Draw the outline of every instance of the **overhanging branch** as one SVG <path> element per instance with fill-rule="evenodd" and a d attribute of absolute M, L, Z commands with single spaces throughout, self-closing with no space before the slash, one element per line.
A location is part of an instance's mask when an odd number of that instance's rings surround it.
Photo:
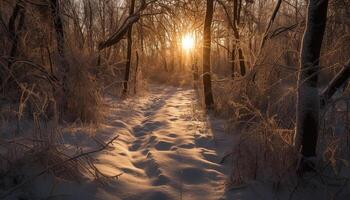
<path fill-rule="evenodd" d="M 321 108 L 323 108 L 332 97 L 335 93 L 341 86 L 345 84 L 345 82 L 349 79 L 350 75 L 350 59 L 345 66 L 342 69 L 332 80 L 326 88 L 322 91 L 320 95 L 321 97 Z"/>
<path fill-rule="evenodd" d="M 122 24 L 118 30 L 114 33 L 106 40 L 100 43 L 98 49 L 101 50 L 114 45 L 124 38 L 125 34 L 128 32 L 129 28 L 141 18 L 141 12 L 147 8 L 147 6 L 157 1 L 158 0 L 153 0 L 146 3 L 146 0 L 142 0 L 141 3 L 141 4 L 137 11 L 133 14 L 127 17 Z"/>

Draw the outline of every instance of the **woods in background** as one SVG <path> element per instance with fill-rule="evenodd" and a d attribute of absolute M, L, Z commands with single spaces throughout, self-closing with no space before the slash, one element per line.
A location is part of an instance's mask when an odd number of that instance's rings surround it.
<path fill-rule="evenodd" d="M 335 104 L 339 101 L 345 102 L 348 109 L 349 90 L 347 82 L 349 77 L 350 35 L 350 2 L 346 0 L 270 0 L 108 0 L 0 0 L 0 102 L 2 106 L 1 115 L 3 119 L 20 121 L 25 118 L 41 121 L 54 121 L 58 124 L 70 123 L 78 121 L 97 124 L 103 119 L 104 97 L 109 96 L 128 98 L 143 91 L 147 82 L 153 82 L 177 85 L 190 85 L 193 81 L 193 70 L 199 68 L 199 94 L 206 108 L 228 119 L 233 130 L 250 134 L 243 145 L 246 149 L 236 158 L 251 157 L 247 165 L 265 166 L 273 163 L 277 165 L 276 176 L 282 180 L 286 171 L 313 171 L 316 164 L 308 159 L 325 152 L 336 130 L 332 115 L 340 110 Z M 255 168 L 248 172 L 234 171 L 231 182 L 240 183 L 243 177 L 257 179 L 261 169 Z M 190 54 L 181 47 L 181 38 L 190 32 L 195 38 L 195 48 Z M 341 125 L 345 129 L 339 155 L 350 151 L 350 144 L 348 121 Z M 241 170 L 245 168 L 242 160 L 234 169 Z M 333 155 L 324 154 L 330 161 Z"/>

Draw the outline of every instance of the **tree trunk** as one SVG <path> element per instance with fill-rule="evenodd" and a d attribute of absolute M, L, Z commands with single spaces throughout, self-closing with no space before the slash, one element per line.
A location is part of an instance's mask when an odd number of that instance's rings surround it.
<path fill-rule="evenodd" d="M 64 113 L 65 112 L 67 108 L 68 82 L 67 77 L 69 70 L 69 66 L 66 60 L 65 56 L 65 52 L 64 48 L 65 44 L 64 30 L 63 23 L 60 12 L 60 7 L 59 0 L 51 0 L 50 3 L 51 10 L 51 14 L 53 19 L 54 27 L 56 33 L 56 37 L 57 49 L 59 56 L 59 78 L 62 85 L 61 91 L 62 89 L 62 94 L 58 94 L 57 98 L 59 103 L 59 107 L 60 121 L 63 117 Z"/>
<path fill-rule="evenodd" d="M 236 49 L 236 45 L 234 45 L 232 46 L 231 55 L 231 75 L 232 79 L 235 79 L 235 64 L 236 66 L 235 59 Z M 235 44 L 235 41 L 234 42 Z"/>
<path fill-rule="evenodd" d="M 10 39 L 11 37 L 12 45 L 9 54 L 9 58 L 7 64 L 8 69 L 11 71 L 13 70 L 12 64 L 13 64 L 16 57 L 17 57 L 18 51 L 18 45 L 19 35 L 23 29 L 25 17 L 25 11 L 21 1 L 18 0 L 14 8 L 8 24 L 8 28 Z M 4 90 L 7 84 L 11 77 L 9 74 L 7 77 L 0 77 L 0 81 L 2 84 L 1 88 Z M 8 74 L 5 72 L 3 72 L 3 74 Z M 18 20 L 18 26 L 17 23 L 17 18 Z"/>
<path fill-rule="evenodd" d="M 63 59 L 65 56 L 64 49 L 64 45 L 65 41 L 64 34 L 63 23 L 60 14 L 60 8 L 59 1 L 57 0 L 51 0 L 51 10 L 54 23 L 54 26 L 56 33 L 57 49 L 59 54 Z"/>
<path fill-rule="evenodd" d="M 137 81 L 138 77 L 138 73 L 139 69 L 138 71 L 139 65 L 139 54 L 137 50 L 136 53 L 136 57 L 135 70 L 134 85 L 134 92 L 135 96 L 137 94 L 137 90 L 138 82 L 137 83 L 138 79 Z"/>
<path fill-rule="evenodd" d="M 8 63 L 8 67 L 10 68 L 13 61 L 17 54 L 18 44 L 19 34 L 22 30 L 24 23 L 24 9 L 21 1 L 17 1 L 17 2 L 13 11 L 13 13 L 11 17 L 10 18 L 8 27 L 11 37 L 12 41 L 12 45 L 10 53 L 10 58 Z M 19 18 L 18 26 L 16 26 L 16 23 L 18 16 Z"/>
<path fill-rule="evenodd" d="M 127 54 L 126 69 L 125 73 L 124 82 L 123 96 L 127 95 L 128 89 L 128 84 L 130 76 L 131 63 L 132 55 L 132 31 L 133 25 L 131 24 L 128 31 L 127 36 Z M 131 0 L 130 3 L 129 12 L 129 16 L 131 16 L 134 14 L 135 0 Z"/>
<path fill-rule="evenodd" d="M 210 56 L 211 48 L 211 26 L 213 17 L 214 5 L 214 0 L 207 0 L 207 7 L 204 25 L 203 42 L 203 76 L 204 92 L 205 104 L 207 109 L 211 109 L 213 107 L 214 103 L 212 91 L 211 80 L 211 60 Z"/>
<path fill-rule="evenodd" d="M 88 45 L 90 53 L 94 52 L 93 51 L 93 13 L 91 4 L 90 0 L 88 0 L 88 12 L 87 12 L 89 17 L 88 30 Z"/>
<path fill-rule="evenodd" d="M 239 58 L 240 68 L 241 76 L 245 76 L 246 74 L 246 69 L 244 57 L 243 51 L 239 43 L 238 48 L 238 52 Z"/>
<path fill-rule="evenodd" d="M 297 149 L 300 150 L 303 157 L 298 168 L 298 172 L 302 173 L 313 169 L 307 162 L 308 158 L 316 156 L 316 150 L 318 134 L 319 120 L 320 98 L 318 92 L 318 74 L 320 69 L 319 64 L 320 55 L 322 43 L 326 25 L 327 15 L 328 0 L 309 0 L 308 10 L 307 25 L 303 38 L 301 56 L 301 62 L 298 77 L 297 107 L 296 120 L 296 130 L 294 142 Z"/>
<path fill-rule="evenodd" d="M 234 80 L 234 74 L 236 62 L 235 61 L 235 55 L 237 50 L 238 52 L 239 64 L 240 72 L 241 76 L 245 76 L 246 72 L 246 68 L 245 64 L 244 55 L 242 50 L 240 41 L 239 28 L 238 28 L 240 20 L 240 15 L 241 5 L 242 7 L 241 1 L 235 0 L 233 2 L 233 15 L 232 26 L 234 39 L 233 43 L 232 52 L 232 77 Z"/>

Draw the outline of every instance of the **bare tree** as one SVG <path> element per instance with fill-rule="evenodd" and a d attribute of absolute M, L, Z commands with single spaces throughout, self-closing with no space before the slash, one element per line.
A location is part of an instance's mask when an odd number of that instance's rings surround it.
<path fill-rule="evenodd" d="M 16 3 L 15 7 L 9 21 L 8 28 L 12 41 L 12 45 L 10 53 L 10 57 L 8 65 L 10 66 L 13 62 L 14 57 L 17 55 L 18 47 L 19 33 L 20 33 L 22 29 L 24 24 L 24 20 L 25 16 L 24 15 L 24 11 L 23 2 L 19 0 Z M 17 18 L 18 20 L 18 26 L 17 23 Z"/>
<path fill-rule="evenodd" d="M 127 56 L 125 72 L 124 81 L 123 96 L 127 94 L 128 90 L 128 84 L 130 76 L 131 63 L 132 55 L 132 36 L 133 24 L 131 24 L 128 30 L 127 37 Z M 132 16 L 134 13 L 135 4 L 135 0 L 130 0 L 129 11 L 129 16 Z"/>
<path fill-rule="evenodd" d="M 211 72 L 211 60 L 210 56 L 211 48 L 211 26 L 213 17 L 214 7 L 214 0 L 207 0 L 207 6 L 204 25 L 203 40 L 203 80 L 204 90 L 205 104 L 207 109 L 211 109 L 214 105 L 213 95 L 212 93 Z"/>
<path fill-rule="evenodd" d="M 302 158 L 298 168 L 298 172 L 302 173 L 306 171 L 312 170 L 313 166 L 308 160 L 308 158 L 316 156 L 316 150 L 318 134 L 319 122 L 320 99 L 318 91 L 318 74 L 320 69 L 319 64 L 320 55 L 323 38 L 326 26 L 328 2 L 328 0 L 310 0 L 308 5 L 307 26 L 303 38 L 301 55 L 301 62 L 298 77 L 298 82 L 296 124 L 296 131 L 294 141 L 296 148 L 301 150 Z"/>
<path fill-rule="evenodd" d="M 51 15 L 52 15 L 54 27 L 56 33 L 56 37 L 57 49 L 59 56 L 59 76 L 62 86 L 62 94 L 59 95 L 59 106 L 61 117 L 60 116 L 61 119 L 66 109 L 67 103 L 68 83 L 67 78 L 69 70 L 69 66 L 66 60 L 65 53 L 65 41 L 64 30 L 63 21 L 61 17 L 60 4 L 59 0 L 50 0 Z"/>
<path fill-rule="evenodd" d="M 9 36 L 12 42 L 11 47 L 9 54 L 9 58 L 7 64 L 8 70 L 12 71 L 12 65 L 18 53 L 18 49 L 19 35 L 21 32 L 24 26 L 25 14 L 24 3 L 20 0 L 18 0 L 14 8 L 11 16 L 8 23 L 8 28 Z M 4 89 L 11 76 L 7 76 L 6 78 L 0 77 L 0 82 L 1 80 L 2 84 L 1 88 Z"/>
<path fill-rule="evenodd" d="M 246 68 L 245 63 L 244 56 L 240 39 L 239 29 L 240 17 L 241 9 L 242 5 L 242 1 L 234 0 L 233 3 L 233 14 L 232 27 L 234 38 L 234 40 L 232 50 L 232 78 L 234 78 L 235 64 L 235 55 L 238 50 L 238 54 L 239 62 L 240 72 L 242 76 L 245 76 L 246 72 Z"/>

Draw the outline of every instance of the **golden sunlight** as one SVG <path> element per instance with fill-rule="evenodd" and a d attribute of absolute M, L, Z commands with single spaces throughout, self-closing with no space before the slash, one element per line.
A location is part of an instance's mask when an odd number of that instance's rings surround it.
<path fill-rule="evenodd" d="M 187 51 L 189 51 L 193 49 L 195 45 L 195 39 L 193 35 L 194 34 L 187 34 L 183 36 L 182 41 L 182 48 Z"/>

